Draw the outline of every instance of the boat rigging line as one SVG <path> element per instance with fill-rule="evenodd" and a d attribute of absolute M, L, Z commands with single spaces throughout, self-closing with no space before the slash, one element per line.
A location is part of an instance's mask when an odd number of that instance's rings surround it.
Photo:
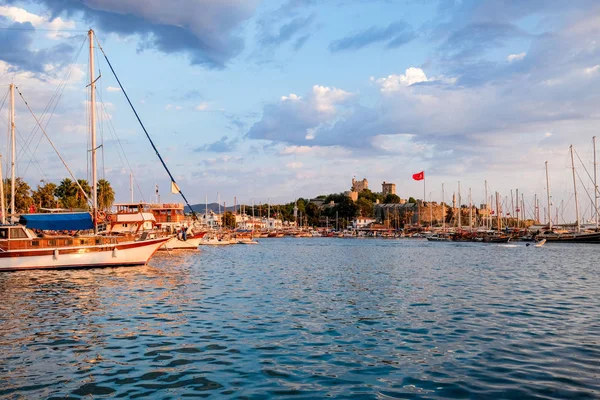
<path fill-rule="evenodd" d="M 78 187 L 83 194 L 87 201 L 91 204 L 91 200 L 74 175 L 58 151 L 54 144 L 50 138 L 47 134 L 45 130 L 41 125 L 37 117 L 22 94 L 18 87 L 15 88 L 24 102 L 28 109 L 31 114 L 40 128 L 40 129 L 52 147 L 59 158 Z"/>
<path fill-rule="evenodd" d="M 126 99 L 129 104 L 139 123 L 150 143 L 156 154 L 169 176 L 171 180 L 172 185 L 178 192 L 181 196 L 192 213 L 194 219 L 197 220 L 198 218 L 195 212 L 183 193 L 177 184 L 173 176 L 156 147 L 131 101 L 124 88 L 107 56 L 102 47 L 97 37 L 96 38 L 96 42 L 117 82 Z"/>

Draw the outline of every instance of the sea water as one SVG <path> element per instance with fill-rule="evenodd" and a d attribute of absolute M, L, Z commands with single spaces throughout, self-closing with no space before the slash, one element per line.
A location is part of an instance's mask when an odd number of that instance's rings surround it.
<path fill-rule="evenodd" d="M 223 398 L 445 398 L 600 398 L 600 291 L 598 245 L 548 244 L 541 248 L 477 243 L 431 243 L 421 239 L 374 239 L 288 238 L 261 240 L 258 246 L 203 247 L 199 252 L 159 253 L 144 267 L 0 273 L 0 398 L 168 398 L 200 397 Z"/>

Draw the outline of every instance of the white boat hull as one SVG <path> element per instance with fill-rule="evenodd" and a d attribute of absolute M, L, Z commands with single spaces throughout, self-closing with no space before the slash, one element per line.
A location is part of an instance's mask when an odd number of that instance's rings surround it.
<path fill-rule="evenodd" d="M 203 238 L 198 238 L 188 239 L 184 241 L 177 238 L 178 237 L 172 237 L 168 242 L 161 246 L 159 250 L 196 250 Z"/>
<path fill-rule="evenodd" d="M 215 245 L 219 246 L 226 245 L 231 245 L 232 243 L 227 239 L 220 240 L 216 239 L 208 239 L 210 240 L 202 239 L 199 244 L 202 245 Z"/>
<path fill-rule="evenodd" d="M 169 238 L 159 238 L 142 241 L 121 243 L 114 245 L 105 245 L 57 248 L 53 249 L 34 249 L 5 251 L 0 253 L 0 271 L 11 271 L 35 269 L 93 268 L 97 267 L 128 266 L 145 265 L 152 256 Z"/>

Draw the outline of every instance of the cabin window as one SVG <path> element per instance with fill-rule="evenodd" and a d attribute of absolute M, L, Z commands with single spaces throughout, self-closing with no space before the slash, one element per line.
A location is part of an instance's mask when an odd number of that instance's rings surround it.
<path fill-rule="evenodd" d="M 129 225 L 127 224 L 122 224 L 123 227 L 127 227 Z"/>
<path fill-rule="evenodd" d="M 19 239 L 28 238 L 27 234 L 26 233 L 23 229 L 17 228 L 12 228 L 10 233 L 11 239 Z"/>
<path fill-rule="evenodd" d="M 48 246 L 56 246 L 56 240 L 49 240 L 48 242 Z"/>
<path fill-rule="evenodd" d="M 39 245 L 39 240 L 33 240 L 31 244 L 33 248 L 34 247 L 38 247 Z"/>
<path fill-rule="evenodd" d="M 73 240 L 66 240 L 65 243 L 65 245 L 69 246 L 73 245 Z"/>
<path fill-rule="evenodd" d="M 8 239 L 8 229 L 0 229 L 0 239 Z"/>
<path fill-rule="evenodd" d="M 80 245 L 85 245 L 86 243 L 86 241 L 84 240 L 80 240 Z"/>
<path fill-rule="evenodd" d="M 96 239 L 95 242 L 96 245 L 100 245 L 101 243 L 101 239 Z"/>

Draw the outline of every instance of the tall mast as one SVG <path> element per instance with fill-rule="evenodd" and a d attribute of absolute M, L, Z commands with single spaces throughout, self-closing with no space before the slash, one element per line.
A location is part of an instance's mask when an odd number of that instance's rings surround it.
<path fill-rule="evenodd" d="M 502 228 L 501 220 L 501 216 L 499 198 L 499 193 L 497 192 L 495 192 L 496 198 L 496 205 L 497 223 L 497 230 L 500 232 Z"/>
<path fill-rule="evenodd" d="M 487 180 L 485 180 L 485 204 L 486 212 L 484 220 L 485 220 L 485 227 L 487 230 L 489 210 L 488 203 L 488 197 L 487 184 Z"/>
<path fill-rule="evenodd" d="M 570 149 L 570 153 L 572 165 L 573 184 L 574 186 L 574 194 L 575 202 L 576 216 L 577 232 L 580 232 L 581 228 L 580 223 L 579 211 L 578 198 L 576 180 L 576 174 L 574 162 L 573 147 L 571 144 Z"/>
<path fill-rule="evenodd" d="M 540 206 L 538 203 L 537 198 L 537 194 L 536 192 L 533 196 L 533 219 L 537 225 L 538 224 L 540 223 Z"/>
<path fill-rule="evenodd" d="M 548 161 L 545 162 L 547 187 L 546 186 L 547 192 L 547 214 L 548 218 L 549 230 L 552 230 L 552 219 L 551 215 L 550 188 L 549 184 L 548 165 Z"/>
<path fill-rule="evenodd" d="M 89 41 L 89 56 L 90 78 L 90 112 L 91 120 L 90 118 L 91 130 L 91 151 L 92 173 L 92 208 L 95 231 L 97 230 L 96 222 L 97 220 L 97 174 L 96 143 L 96 116 L 95 112 L 96 107 L 94 69 L 94 52 L 93 39 L 94 33 L 91 28 L 88 33 Z"/>
<path fill-rule="evenodd" d="M 134 195 L 133 184 L 133 180 L 132 173 L 130 173 L 130 191 L 131 203 L 135 202 L 134 201 Z"/>
<path fill-rule="evenodd" d="M 462 229 L 461 216 L 461 193 L 460 189 L 461 189 L 460 185 L 460 181 L 458 181 L 458 229 L 460 230 Z"/>
<path fill-rule="evenodd" d="M 519 212 L 521 207 L 519 207 L 519 203 L 521 203 L 521 201 L 519 199 L 519 189 L 516 189 L 515 197 L 515 201 L 517 204 L 517 208 L 515 209 L 517 220 L 517 229 L 519 229 L 520 228 L 519 223 Z"/>
<path fill-rule="evenodd" d="M 3 182 L 2 163 L 2 157 L 0 154 L 0 208 L 2 216 L 1 217 L 1 222 L 2 224 L 6 224 L 6 216 L 5 203 L 4 186 Z"/>
<path fill-rule="evenodd" d="M 11 215 L 10 222 L 12 223 L 14 219 L 16 213 L 15 208 L 15 164 L 16 154 L 15 131 L 15 112 L 14 91 L 15 87 L 14 84 L 10 84 L 10 116 L 11 142 L 11 204 L 10 202 Z"/>
<path fill-rule="evenodd" d="M 469 189 L 469 225 L 471 233 L 473 229 L 472 216 L 472 192 L 470 187 Z"/>
<path fill-rule="evenodd" d="M 600 228 L 599 227 L 598 203 L 598 196 L 597 173 L 597 165 L 596 142 L 596 136 L 594 136 L 593 139 L 594 166 L 594 205 L 595 219 L 596 229 Z"/>
<path fill-rule="evenodd" d="M 444 194 L 444 183 L 442 183 L 442 224 L 443 230 L 445 233 L 445 211 Z"/>

